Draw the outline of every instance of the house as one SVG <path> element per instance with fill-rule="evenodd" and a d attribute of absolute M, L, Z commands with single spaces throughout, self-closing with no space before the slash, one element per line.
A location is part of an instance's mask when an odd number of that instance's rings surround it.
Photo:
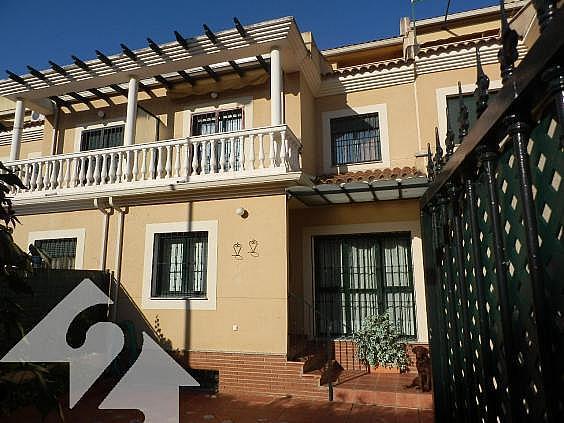
<path fill-rule="evenodd" d="M 154 331 L 172 349 L 182 351 L 190 367 L 218 371 L 220 389 L 325 398 L 326 391 L 315 377 L 305 377 L 299 357 L 306 355 L 312 339 L 332 338 L 335 357 L 345 369 L 356 366 L 349 337 L 368 315 L 387 311 L 409 342 L 428 344 L 418 197 L 426 190 L 427 143 L 435 144 L 435 130 L 443 146 L 448 127 L 456 132 L 460 101 L 472 110 L 477 52 L 494 91 L 500 86 L 497 56 L 500 47 L 499 8 L 491 7 L 418 21 L 415 28 L 408 18 L 401 19 L 399 36 L 319 51 L 311 33 L 301 31 L 292 16 L 245 26 L 235 19 L 234 28 L 216 32 L 204 25 L 204 35 L 188 38 L 176 31 L 170 43 L 158 44 L 150 40 L 146 48 L 132 49 L 122 44 L 119 54 L 97 52 L 93 60 L 72 56 L 72 64 L 49 63 L 52 67 L 0 80 L 1 111 L 0 158 L 21 177 L 28 188 L 13 192 L 14 204 L 23 224 L 15 229 L 15 239 L 22 248 L 32 243 L 50 256 L 53 268 L 112 270 L 115 280 L 113 319 L 134 321 L 141 330 Z M 531 30 L 530 2 L 516 1 L 505 6 L 521 36 L 519 56 L 524 56 Z"/>

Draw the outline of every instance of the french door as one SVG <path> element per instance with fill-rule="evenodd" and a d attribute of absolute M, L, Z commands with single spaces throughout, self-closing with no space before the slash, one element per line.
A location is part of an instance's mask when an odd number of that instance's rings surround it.
<path fill-rule="evenodd" d="M 416 336 L 412 262 L 411 253 L 411 240 L 409 234 L 356 234 L 354 235 L 341 235 L 319 236 L 314 238 L 314 250 L 316 329 L 318 336 L 330 335 L 337 337 L 349 336 L 362 327 L 363 321 L 368 316 L 387 312 L 392 321 L 400 332 L 409 339 Z"/>

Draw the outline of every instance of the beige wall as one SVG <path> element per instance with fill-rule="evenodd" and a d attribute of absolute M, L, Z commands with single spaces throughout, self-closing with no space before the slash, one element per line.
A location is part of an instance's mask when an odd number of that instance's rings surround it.
<path fill-rule="evenodd" d="M 412 240 L 412 252 L 414 276 L 414 286 L 416 301 L 417 329 L 418 341 L 427 342 L 427 328 L 425 294 L 423 269 L 419 206 L 417 200 L 385 201 L 374 203 L 353 204 L 306 208 L 301 207 L 296 200 L 292 200 L 289 216 L 289 288 L 290 292 L 305 299 L 313 304 L 312 297 L 313 279 L 311 251 L 307 249 L 306 243 L 311 245 L 311 237 L 317 234 L 361 233 L 382 232 L 411 232 Z"/>
<path fill-rule="evenodd" d="M 438 110 L 437 91 L 443 88 L 457 86 L 459 80 L 463 86 L 475 84 L 476 78 L 476 68 L 462 68 L 443 72 L 439 72 L 421 75 L 417 79 L 416 87 L 419 107 L 421 138 L 421 144 L 420 149 L 426 150 L 427 143 L 430 142 L 434 150 L 435 137 L 434 128 L 439 125 L 438 119 L 440 115 L 446 116 L 446 110 Z M 484 65 L 484 70 L 493 83 L 500 79 L 498 64 Z M 458 135 L 458 128 L 453 128 L 457 137 Z"/>
<path fill-rule="evenodd" d="M 130 318 L 154 329 L 157 318 L 165 338 L 171 341 L 173 348 L 199 350 L 286 353 L 287 333 L 286 200 L 284 195 L 186 203 L 131 207 L 125 218 L 122 272 L 122 284 L 144 317 L 140 320 L 123 301 L 118 319 Z M 218 229 L 217 250 L 217 310 L 145 310 L 142 306 L 142 286 L 144 279 L 144 257 L 146 224 L 217 220 Z M 84 269 L 97 269 L 100 265 L 101 242 L 103 215 L 98 211 L 75 212 L 21 217 L 22 225 L 16 228 L 15 240 L 23 248 L 27 247 L 29 232 L 85 228 Z M 111 218 L 108 252 L 108 267 L 115 271 L 117 220 L 115 213 Z M 248 242 L 254 238 L 258 241 L 258 257 L 250 257 Z M 232 257 L 234 242 L 242 244 L 242 261 Z M 234 214 L 237 207 L 248 209 L 248 217 L 244 219 Z M 238 331 L 233 331 L 233 325 L 238 325 Z"/>
<path fill-rule="evenodd" d="M 42 149 L 45 144 L 41 141 L 31 141 L 22 143 L 20 151 L 20 159 L 26 159 L 31 156 L 33 157 L 37 157 L 42 155 Z M 9 144 L 0 145 L 0 159 L 4 158 L 8 159 L 10 155 L 10 150 L 11 148 Z"/>
<path fill-rule="evenodd" d="M 415 155 L 419 150 L 413 84 L 404 84 L 388 87 L 351 93 L 344 95 L 322 97 L 316 99 L 316 127 L 317 137 L 321 140 L 316 151 L 317 161 L 317 169 L 319 174 L 327 173 L 327 169 L 323 169 L 323 164 L 320 159 L 323 155 L 323 150 L 330 147 L 330 139 L 323 132 L 324 113 L 346 109 L 350 109 L 351 114 L 356 113 L 350 108 L 368 106 L 380 104 L 385 104 L 387 111 L 387 122 L 389 139 L 390 167 L 414 166 L 416 162 Z M 389 166 L 376 163 L 372 165 L 361 166 L 362 168 L 369 167 L 380 168 Z M 349 169 L 341 170 L 361 170 L 351 165 Z"/>
<path fill-rule="evenodd" d="M 165 97 L 147 98 L 144 93 L 140 94 L 140 105 L 158 117 L 161 122 L 159 126 L 159 139 L 163 140 L 184 137 L 188 132 L 184 114 L 188 111 L 200 107 L 208 107 L 213 106 L 221 108 L 224 104 L 236 102 L 240 99 L 252 98 L 251 108 L 245 112 L 252 114 L 251 127 L 269 126 L 270 119 L 269 84 L 265 83 L 257 86 L 250 86 L 242 89 L 221 91 L 217 100 L 212 100 L 209 95 L 188 95 L 184 97 L 177 95 L 173 98 Z M 65 113 L 61 115 L 59 126 L 59 141 L 58 152 L 63 153 L 75 152 L 79 127 L 113 121 L 125 121 L 126 113 L 126 104 L 117 97 L 115 105 L 109 107 L 105 102 L 98 102 L 96 108 L 90 109 L 82 108 L 73 113 Z M 138 108 L 135 143 L 144 143 L 156 140 L 156 118 Z M 287 95 L 287 106 L 289 122 L 294 130 L 292 117 L 296 115 L 293 109 L 299 111 L 298 101 L 292 101 L 292 95 Z M 46 136 L 44 143 L 50 147 L 51 139 Z M 102 119 L 97 116 L 98 111 L 102 111 L 106 114 Z M 296 126 L 298 134 L 300 126 Z"/>

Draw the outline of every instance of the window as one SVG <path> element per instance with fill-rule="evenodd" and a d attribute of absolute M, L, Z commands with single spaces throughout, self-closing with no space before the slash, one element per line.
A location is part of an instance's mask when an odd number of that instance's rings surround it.
<path fill-rule="evenodd" d="M 231 110 L 219 111 L 192 115 L 192 135 L 196 136 L 235 131 L 243 129 L 243 109 L 235 109 Z M 231 170 L 240 170 L 240 147 L 238 141 L 235 144 L 235 169 Z M 226 142 L 224 160 L 225 166 L 229 167 L 229 159 L 231 152 L 231 145 Z M 216 163 L 219 168 L 221 152 L 217 145 L 215 150 L 216 158 Z M 211 147 L 208 143 L 206 146 L 206 156 L 210 158 L 211 152 Z M 210 169 L 209 160 L 207 163 L 203 173 L 209 173 Z M 198 150 L 198 163 L 202 153 Z"/>
<path fill-rule="evenodd" d="M 458 123 L 460 106 L 458 93 L 447 97 L 447 123 L 455 135 L 455 143 L 458 143 L 458 137 L 460 124 Z M 474 125 L 477 119 L 476 106 L 476 99 L 472 93 L 467 93 L 462 95 L 463 102 L 467 107 L 469 115 L 469 130 Z M 491 99 L 498 91 L 490 91 L 489 94 Z"/>
<path fill-rule="evenodd" d="M 318 312 L 317 331 L 319 335 L 326 335 L 328 330 L 326 321 L 331 322 L 331 336 L 349 336 L 360 328 L 366 316 L 388 312 L 397 329 L 407 338 L 414 338 L 416 334 L 415 327 L 415 305 L 413 285 L 413 274 L 411 254 L 411 241 L 409 235 L 397 234 L 361 234 L 357 235 L 341 235 L 319 236 L 314 238 L 315 282 L 315 307 Z"/>
<path fill-rule="evenodd" d="M 124 125 L 116 125 L 93 129 L 89 129 L 81 131 L 81 151 L 86 151 L 107 148 L 115 147 L 123 145 L 124 137 Z"/>
<path fill-rule="evenodd" d="M 330 122 L 332 157 L 332 166 L 354 163 L 358 163 L 382 160 L 381 149 L 379 114 L 376 113 L 333 118 Z"/>
<path fill-rule="evenodd" d="M 45 266 L 52 269 L 75 269 L 77 238 L 60 238 L 58 239 L 47 239 L 35 240 L 34 245 L 39 250 L 47 257 L 47 263 L 44 263 Z"/>
<path fill-rule="evenodd" d="M 153 273 L 152 288 L 152 297 L 167 298 L 206 298 L 206 290 L 208 250 L 208 232 L 172 232 L 170 233 L 158 233 L 154 235 Z"/>
<path fill-rule="evenodd" d="M 192 135 L 194 136 L 211 134 L 224 132 L 237 131 L 243 129 L 243 113 L 242 109 L 235 109 L 231 110 L 218 111 L 192 115 Z"/>

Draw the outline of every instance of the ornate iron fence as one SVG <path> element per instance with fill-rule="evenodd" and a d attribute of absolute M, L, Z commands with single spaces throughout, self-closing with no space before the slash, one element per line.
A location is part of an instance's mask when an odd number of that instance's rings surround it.
<path fill-rule="evenodd" d="M 421 201 L 427 305 L 433 363 L 435 405 L 437 421 L 506 422 L 564 422 L 564 181 L 564 9 L 557 9 L 557 1 L 533 1 L 541 31 L 539 37 L 519 66 L 515 68 L 517 35 L 509 26 L 502 6 L 502 48 L 499 54 L 503 87 L 488 106 L 488 79 L 481 67 L 477 50 L 478 75 L 475 96 L 480 117 L 469 132 L 467 107 L 460 101 L 459 140 L 463 142 L 454 153 L 454 134 L 451 128 L 447 131 L 445 155 L 437 136 L 434 158 L 429 145 L 428 170 L 433 182 Z"/>

